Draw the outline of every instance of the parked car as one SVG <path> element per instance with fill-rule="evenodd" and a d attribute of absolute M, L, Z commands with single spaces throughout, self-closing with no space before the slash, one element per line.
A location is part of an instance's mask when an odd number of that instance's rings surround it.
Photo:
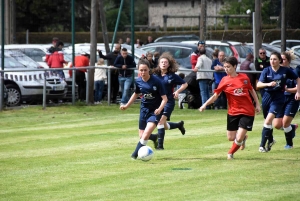
<path fill-rule="evenodd" d="M 199 41 L 199 37 L 195 35 L 171 35 L 167 36 L 164 36 L 160 37 L 153 41 L 156 42 L 175 42 L 188 41 L 192 41 L 196 40 Z"/>
<path fill-rule="evenodd" d="M 20 51 L 29 57 L 36 62 L 42 67 L 47 69 L 49 67 L 45 60 L 47 52 L 47 49 L 51 47 L 51 44 L 11 44 L 9 45 L 5 45 L 5 49 L 16 50 Z M 65 71 L 66 78 L 65 81 L 67 84 L 67 93 L 65 97 L 61 99 L 63 100 L 70 101 L 72 100 L 72 80 L 69 75 L 69 71 Z M 75 96 L 76 100 L 78 96 L 78 87 L 79 86 L 75 85 Z M 72 56 L 70 59 L 70 55 L 66 55 L 66 61 L 72 61 Z M 66 49 L 68 49 L 67 46 Z"/>
<path fill-rule="evenodd" d="M 300 45 L 300 40 L 292 40 L 288 39 L 287 41 L 286 39 L 286 47 L 290 48 L 294 46 Z M 271 45 L 280 47 L 281 45 L 281 40 L 277 40 L 273 41 L 270 43 L 269 44 Z"/>
<path fill-rule="evenodd" d="M 300 54 L 300 45 L 296 45 L 298 46 L 293 46 L 291 49 L 295 52 L 293 53 Z"/>
<path fill-rule="evenodd" d="M 5 53 L 4 64 L 4 70 L 20 70 L 20 72 L 4 72 L 4 83 L 7 89 L 8 96 L 6 105 L 11 106 L 16 106 L 22 103 L 30 103 L 36 101 L 41 101 L 43 97 L 44 78 L 46 81 L 46 99 L 59 99 L 65 96 L 67 92 L 67 84 L 57 76 L 43 76 L 46 74 L 42 71 L 23 71 L 31 68 L 27 68 L 22 64 L 9 55 Z"/>
<path fill-rule="evenodd" d="M 161 55 L 162 53 L 167 52 L 171 53 L 176 61 L 178 62 L 180 66 L 186 68 L 191 69 L 192 67 L 190 60 L 190 56 L 196 49 L 197 51 L 197 45 L 189 44 L 185 43 L 171 42 L 158 42 L 156 43 L 151 43 L 141 47 L 140 49 L 141 49 L 147 52 L 151 52 L 152 53 L 157 52 Z M 207 46 L 206 51 L 206 55 L 210 58 L 212 58 L 212 54 L 213 50 Z"/>

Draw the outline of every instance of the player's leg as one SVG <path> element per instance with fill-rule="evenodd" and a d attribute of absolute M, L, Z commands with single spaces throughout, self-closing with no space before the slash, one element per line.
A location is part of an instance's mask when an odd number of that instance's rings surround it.
<path fill-rule="evenodd" d="M 160 120 L 157 126 L 158 134 L 158 147 L 157 145 L 156 149 L 161 150 L 165 149 L 164 148 L 163 144 L 164 145 L 165 129 L 164 124 L 166 123 L 167 117 L 168 116 L 162 115 Z"/>
<path fill-rule="evenodd" d="M 183 136 L 185 134 L 184 121 L 179 121 L 181 122 L 166 122 L 164 125 L 165 130 L 170 130 L 178 128 L 181 132 Z M 173 110 L 174 110 L 174 105 L 172 104 L 167 103 L 167 104 L 164 109 L 164 113 L 163 114 L 167 117 L 166 121 L 169 121 Z"/>

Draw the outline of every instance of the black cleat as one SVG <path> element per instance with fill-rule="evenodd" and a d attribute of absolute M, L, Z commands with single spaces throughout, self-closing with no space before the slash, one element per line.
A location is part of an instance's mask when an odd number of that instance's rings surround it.
<path fill-rule="evenodd" d="M 156 150 L 164 150 L 164 149 L 163 145 L 160 145 L 156 147 Z"/>
<path fill-rule="evenodd" d="M 185 134 L 184 121 L 180 121 L 179 124 L 179 128 L 177 128 L 181 131 L 182 135 L 186 135 Z"/>
<path fill-rule="evenodd" d="M 158 136 L 157 138 L 154 142 L 153 140 L 154 146 L 155 148 L 158 147 Z"/>

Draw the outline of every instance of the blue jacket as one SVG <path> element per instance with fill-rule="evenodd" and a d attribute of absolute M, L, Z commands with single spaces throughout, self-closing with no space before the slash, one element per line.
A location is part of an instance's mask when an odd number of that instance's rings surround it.
<path fill-rule="evenodd" d="M 227 75 L 225 72 L 214 72 L 214 79 L 216 84 L 219 84 L 222 78 Z M 211 69 L 214 70 L 214 67 L 217 65 L 223 66 L 223 65 L 220 61 L 219 63 L 219 59 L 214 59 L 216 60 L 213 60 L 212 64 Z"/>
<path fill-rule="evenodd" d="M 132 75 L 134 71 L 135 70 L 123 70 L 122 67 L 123 65 L 127 65 L 127 69 L 130 68 L 136 68 L 136 64 L 132 56 L 128 55 L 126 55 L 128 56 L 124 59 L 120 54 L 116 59 L 114 63 L 114 67 L 121 69 L 119 71 L 119 76 L 122 77 L 128 77 L 132 76 Z"/>

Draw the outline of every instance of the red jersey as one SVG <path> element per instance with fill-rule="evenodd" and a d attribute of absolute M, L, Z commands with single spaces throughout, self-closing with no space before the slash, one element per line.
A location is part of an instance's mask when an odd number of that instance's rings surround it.
<path fill-rule="evenodd" d="M 254 116 L 255 114 L 255 109 L 250 96 L 249 90 L 252 90 L 253 88 L 249 79 L 247 75 L 242 73 L 240 73 L 235 77 L 231 77 L 227 75 L 227 76 L 223 77 L 219 84 L 217 89 L 214 90 L 215 93 L 219 94 L 223 91 L 225 92 L 228 102 L 229 109 L 228 110 L 228 114 L 231 115 L 240 115 L 242 114 L 250 116 Z"/>

